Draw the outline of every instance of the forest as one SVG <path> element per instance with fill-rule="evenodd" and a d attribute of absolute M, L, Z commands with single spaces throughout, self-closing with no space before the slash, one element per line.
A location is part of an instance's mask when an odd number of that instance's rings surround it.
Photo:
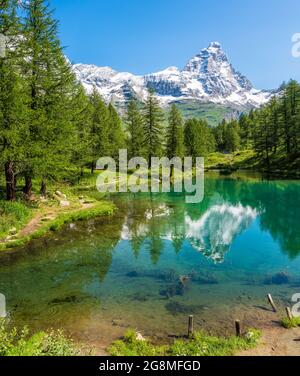
<path fill-rule="evenodd" d="M 1 180 L 5 181 L 4 198 L 9 201 L 15 201 L 20 194 L 26 199 L 30 199 L 34 180 L 39 182 L 41 196 L 47 196 L 47 182 L 60 180 L 72 183 L 78 181 L 87 168 L 93 173 L 98 158 L 105 156 L 117 157 L 119 149 L 127 146 L 130 157 L 139 156 L 145 157 L 150 161 L 152 156 L 182 157 L 187 156 L 195 157 L 200 156 L 206 157 L 215 152 L 227 154 L 243 150 L 254 150 L 261 165 L 270 168 L 279 155 L 286 166 L 299 157 L 300 119 L 300 85 L 295 81 L 284 84 L 267 105 L 262 108 L 242 114 L 238 120 L 224 121 L 214 129 L 203 119 L 189 119 L 185 121 L 176 105 L 167 110 L 161 108 L 154 92 L 149 89 L 147 100 L 142 104 L 133 98 L 127 106 L 126 114 L 120 115 L 113 103 L 106 104 L 98 93 L 96 86 L 92 93 L 86 93 L 83 87 L 76 79 L 70 63 L 66 58 L 58 36 L 58 25 L 49 6 L 42 0 L 35 0 L 21 4 L 15 0 L 9 0 L 1 3 L 0 24 L 0 33 L 5 36 L 6 47 L 4 56 L 0 58 L 0 152 Z"/>

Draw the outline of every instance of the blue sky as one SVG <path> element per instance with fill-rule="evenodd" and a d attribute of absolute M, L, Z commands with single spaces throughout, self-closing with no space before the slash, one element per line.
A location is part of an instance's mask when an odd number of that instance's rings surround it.
<path fill-rule="evenodd" d="M 60 20 L 60 34 L 63 45 L 67 47 L 66 53 L 72 62 L 110 66 L 119 71 L 127 71 L 137 74 L 146 74 L 172 66 L 183 67 L 187 60 L 212 41 L 219 41 L 228 55 L 235 68 L 248 77 L 258 89 L 279 87 L 282 81 L 294 78 L 300 81 L 300 58 L 294 58 L 291 53 L 292 45 L 291 38 L 294 33 L 300 33 L 300 0 L 294 0 L 93 0 L 50 0 L 51 5 L 55 8 L 55 16 Z"/>

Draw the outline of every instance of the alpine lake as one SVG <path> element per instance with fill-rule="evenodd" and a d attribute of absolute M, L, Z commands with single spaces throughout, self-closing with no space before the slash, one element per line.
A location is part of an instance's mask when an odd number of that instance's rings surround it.
<path fill-rule="evenodd" d="M 260 174 L 241 171 L 225 177 L 216 171 L 205 175 L 205 198 L 200 204 L 186 204 L 185 194 L 118 194 L 110 196 L 118 208 L 114 216 L 66 225 L 62 230 L 31 242 L 28 246 L 0 253 L 0 292 L 5 295 L 10 326 L 22 327 L 26 325 L 34 332 L 51 328 L 62 329 L 76 340 L 94 346 L 106 346 L 124 334 L 127 328 L 133 328 L 158 343 L 186 333 L 188 316 L 194 315 L 196 329 L 204 329 L 213 334 L 234 334 L 234 319 L 240 319 L 244 326 L 260 327 L 271 314 L 266 298 L 267 293 L 271 293 L 278 306 L 283 308 L 290 304 L 293 294 L 300 293 L 300 182 L 289 180 L 266 180 Z"/>

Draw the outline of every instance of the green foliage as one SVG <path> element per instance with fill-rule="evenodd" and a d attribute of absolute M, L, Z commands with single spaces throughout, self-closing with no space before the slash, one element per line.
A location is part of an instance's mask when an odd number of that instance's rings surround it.
<path fill-rule="evenodd" d="M 0 201 L 0 239 L 5 237 L 5 236 L 9 235 L 9 231 L 14 228 L 18 230 L 24 226 L 28 222 L 32 215 L 32 211 L 29 207 L 24 204 L 20 202 L 10 202 Z"/>
<path fill-rule="evenodd" d="M 70 223 L 78 221 L 82 221 L 101 216 L 108 216 L 113 214 L 115 209 L 114 204 L 106 202 L 96 203 L 95 207 L 91 208 L 87 210 L 83 210 L 67 213 L 61 215 L 55 220 L 50 223 L 47 227 L 52 231 L 56 231 L 60 229 L 64 224 Z"/>
<path fill-rule="evenodd" d="M 25 16 L 22 33 L 24 38 L 22 70 L 26 80 L 28 89 L 27 97 L 28 115 L 27 133 L 23 140 L 25 147 L 25 154 L 20 167 L 23 171 L 27 179 L 26 194 L 30 195 L 31 180 L 35 175 L 42 179 L 51 178 L 59 173 L 71 156 L 72 137 L 74 132 L 74 125 L 71 120 L 72 116 L 72 101 L 78 86 L 74 75 L 71 70 L 71 66 L 67 63 L 58 38 L 57 22 L 53 18 L 48 4 L 43 0 L 32 0 L 23 4 Z M 60 158 L 63 153 L 64 158 Z"/>
<path fill-rule="evenodd" d="M 284 328 L 288 329 L 300 327 L 300 317 L 293 317 L 291 321 L 288 317 L 286 317 L 281 320 L 281 324 Z"/>
<path fill-rule="evenodd" d="M 27 328 L 25 328 L 19 333 L 15 328 L 9 331 L 6 327 L 4 321 L 0 320 L 0 356 L 75 356 L 81 354 L 72 341 L 65 337 L 61 331 L 41 332 L 29 337 L 29 332 Z"/>
<path fill-rule="evenodd" d="M 255 168 L 258 162 L 256 153 L 251 149 L 249 150 L 242 150 L 238 152 L 227 154 L 219 152 L 212 153 L 208 155 L 208 156 L 205 160 L 205 168 L 213 168 L 217 169 L 224 168 L 235 168 L 233 169 L 241 168 L 248 169 Z"/>
<path fill-rule="evenodd" d="M 178 157 L 183 158 L 185 154 L 184 135 L 184 126 L 182 117 L 180 112 L 174 104 L 171 108 L 169 116 L 169 121 L 167 131 L 167 137 L 166 154 L 169 159 L 171 159 L 174 157 Z"/>
<path fill-rule="evenodd" d="M 90 163 L 92 166 L 92 171 L 94 168 L 98 158 L 110 156 L 117 160 L 119 155 L 119 150 L 125 146 L 125 137 L 121 119 L 116 110 L 112 104 L 106 105 L 95 88 L 90 98 L 90 109 L 91 121 L 88 122 L 90 129 L 88 133 L 89 144 L 86 153 L 90 159 Z"/>
<path fill-rule="evenodd" d="M 164 347 L 154 346 L 146 341 L 141 341 L 136 339 L 136 332 L 133 330 L 128 330 L 125 335 L 123 340 L 119 340 L 113 343 L 108 349 L 109 354 L 113 356 L 160 356 L 164 355 Z"/>
<path fill-rule="evenodd" d="M 156 157 L 162 155 L 163 145 L 163 128 L 162 130 L 163 113 L 156 98 L 153 90 L 149 89 L 148 97 L 146 102 L 144 106 L 143 114 L 144 118 L 144 144 L 148 158 L 148 162 L 150 162 L 152 157 Z"/>
<path fill-rule="evenodd" d="M 184 119 L 187 120 L 195 118 L 199 119 L 204 120 L 212 127 L 216 127 L 223 119 L 228 119 L 234 117 L 238 117 L 238 111 L 232 108 L 221 105 L 209 103 L 200 103 L 197 101 L 184 101 L 175 104 L 181 112 Z"/>
<path fill-rule="evenodd" d="M 230 152 L 228 153 L 236 152 L 240 147 L 240 134 L 239 123 L 236 121 L 231 121 L 227 123 L 224 119 L 223 122 L 214 129 L 215 140 L 216 138 L 217 150 L 220 152 Z"/>
<path fill-rule="evenodd" d="M 285 166 L 287 166 L 294 162 L 299 156 L 300 128 L 299 124 L 300 118 L 300 86 L 296 81 L 292 80 L 286 85 L 282 87 L 282 91 L 280 95 L 272 98 L 265 106 L 257 110 L 251 111 L 249 115 L 243 115 L 239 121 L 241 138 L 243 147 L 249 147 L 251 144 L 259 156 L 261 165 L 264 165 L 269 168 L 277 165 L 277 160 L 283 159 Z"/>
<path fill-rule="evenodd" d="M 186 155 L 194 158 L 199 157 L 206 157 L 210 153 L 215 151 L 215 139 L 212 130 L 204 120 L 191 119 L 186 122 L 185 129 L 185 139 Z"/>
<path fill-rule="evenodd" d="M 116 341 L 109 347 L 108 352 L 113 356 L 228 356 L 233 355 L 238 351 L 250 349 L 256 346 L 262 334 L 258 330 L 250 329 L 244 337 L 237 337 L 223 338 L 208 336 L 204 331 L 196 333 L 192 339 L 188 340 L 177 340 L 173 345 L 159 346 L 152 345 L 148 342 L 139 340 L 137 338 L 136 332 L 131 330 L 126 333 L 123 340 Z"/>
<path fill-rule="evenodd" d="M 108 136 L 110 145 L 110 154 L 108 155 L 112 156 L 116 161 L 118 159 L 119 155 L 119 150 L 124 148 L 125 144 L 125 140 L 124 133 L 122 126 L 122 121 L 113 105 L 109 103 L 108 110 L 109 115 L 108 124 L 108 128 L 109 132 Z"/>
<path fill-rule="evenodd" d="M 82 221 L 102 216 L 108 216 L 113 215 L 115 211 L 115 207 L 112 203 L 108 202 L 98 202 L 94 204 L 93 208 L 74 210 L 62 214 L 57 218 L 51 221 L 44 223 L 39 229 L 27 236 L 13 240 L 7 243 L 0 244 L 0 251 L 2 250 L 19 247 L 24 245 L 30 241 L 30 240 L 40 238 L 45 235 L 50 231 L 58 231 L 66 224 L 78 221 Z M 20 223 L 18 227 L 22 227 L 22 223 Z"/>
<path fill-rule="evenodd" d="M 129 156 L 130 158 L 144 156 L 145 152 L 144 141 L 144 130 L 143 128 L 144 124 L 144 120 L 142 115 L 138 107 L 138 102 L 133 98 L 129 103 L 127 109 L 127 114 L 126 118 L 127 130 L 129 135 L 128 142 Z"/>

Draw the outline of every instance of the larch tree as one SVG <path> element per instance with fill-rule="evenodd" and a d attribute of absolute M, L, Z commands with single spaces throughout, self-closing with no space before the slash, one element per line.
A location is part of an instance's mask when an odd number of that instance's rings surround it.
<path fill-rule="evenodd" d="M 143 126 L 144 124 L 143 116 L 138 108 L 138 105 L 136 99 L 131 99 L 127 106 L 126 123 L 127 127 L 127 131 L 129 135 L 128 143 L 129 149 L 129 154 L 130 158 L 139 157 L 144 156 L 145 148 L 143 144 L 143 140 L 144 130 Z"/>
<path fill-rule="evenodd" d="M 111 146 L 109 138 L 109 112 L 104 102 L 98 92 L 95 87 L 90 97 L 91 115 L 90 130 L 89 135 L 90 139 L 89 148 L 89 155 L 91 168 L 91 172 L 93 173 L 96 165 L 97 160 L 101 157 L 109 156 L 111 151 Z"/>
<path fill-rule="evenodd" d="M 184 122 L 181 114 L 179 110 L 176 105 L 172 105 L 170 112 L 168 121 L 167 134 L 167 138 L 166 149 L 168 158 L 171 159 L 174 157 L 178 157 L 183 158 L 185 154 L 184 137 Z"/>
<path fill-rule="evenodd" d="M 158 101 L 153 90 L 149 89 L 148 97 L 144 106 L 143 114 L 144 120 L 144 144 L 146 151 L 149 166 L 150 166 L 152 157 L 157 157 L 161 156 L 163 149 L 163 128 L 162 124 L 163 118 L 163 113 L 161 109 Z"/>
<path fill-rule="evenodd" d="M 27 120 L 26 105 L 26 84 L 21 73 L 22 55 L 21 51 L 22 39 L 20 38 L 21 28 L 20 21 L 17 15 L 18 2 L 13 0 L 9 0 L 1 3 L 0 8 L 0 28 L 2 47 L 0 59 L 0 161 L 2 168 L 4 167 L 6 182 L 6 199 L 12 201 L 16 199 L 16 188 L 17 164 L 22 160 L 25 150 L 24 137 L 26 134 L 26 124 Z"/>
<path fill-rule="evenodd" d="M 28 104 L 30 117 L 27 142 L 26 155 L 24 162 L 24 174 L 25 180 L 24 193 L 26 197 L 30 197 L 32 188 L 32 177 L 38 177 L 42 180 L 41 189 L 45 194 L 45 179 L 53 178 L 63 170 L 69 164 L 71 144 L 70 140 L 73 130 L 73 125 L 71 121 L 72 103 L 76 82 L 70 66 L 65 57 L 58 36 L 58 22 L 55 20 L 47 2 L 43 0 L 31 0 L 23 4 L 25 12 L 24 23 L 25 56 L 24 73 L 28 82 L 29 92 L 29 99 Z"/>
<path fill-rule="evenodd" d="M 125 137 L 123 128 L 122 121 L 116 110 L 112 104 L 111 102 L 108 107 L 109 118 L 108 119 L 109 138 L 110 146 L 110 156 L 114 158 L 117 162 L 117 160 L 119 156 L 119 150 L 124 148 L 125 144 Z"/>

